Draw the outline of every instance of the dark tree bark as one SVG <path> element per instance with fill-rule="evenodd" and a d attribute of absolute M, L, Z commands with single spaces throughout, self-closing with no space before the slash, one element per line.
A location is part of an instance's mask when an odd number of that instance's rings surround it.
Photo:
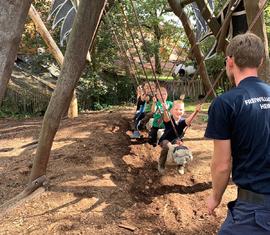
<path fill-rule="evenodd" d="M 180 1 L 174 0 L 168 0 L 169 3 L 174 13 L 178 16 L 182 23 L 186 34 L 191 45 L 193 55 L 198 65 L 199 73 L 201 78 L 206 92 L 213 89 L 212 88 L 211 82 L 208 76 L 203 56 L 199 47 L 196 43 L 196 39 L 191 27 L 191 24 L 180 3 Z M 213 90 L 211 94 L 215 96 L 215 92 Z"/>
<path fill-rule="evenodd" d="M 105 6 L 106 0 L 81 0 L 76 17 L 74 21 L 72 31 L 68 43 L 63 66 L 61 72 L 59 79 L 58 79 L 56 88 L 51 98 L 49 105 L 45 114 L 39 139 L 37 150 L 30 177 L 30 182 L 46 174 L 46 170 L 54 138 L 59 126 L 61 117 L 67 106 L 69 105 L 72 98 L 74 89 L 85 65 L 86 57 L 87 53 L 93 42 L 93 40 Z"/>
<path fill-rule="evenodd" d="M 160 46 L 161 34 L 160 29 L 158 25 L 154 25 L 154 32 L 157 44 L 157 47 L 154 54 L 155 62 L 155 71 L 157 74 L 161 74 L 162 73 L 161 69 L 160 54 Z"/>
<path fill-rule="evenodd" d="M 1 106 L 9 80 L 11 76 L 12 70 L 21 38 L 22 33 L 24 28 L 25 21 L 31 4 L 32 0 L 17 0 L 9 1 L 3 0 L 1 1 L 0 18 L 0 106 Z"/>

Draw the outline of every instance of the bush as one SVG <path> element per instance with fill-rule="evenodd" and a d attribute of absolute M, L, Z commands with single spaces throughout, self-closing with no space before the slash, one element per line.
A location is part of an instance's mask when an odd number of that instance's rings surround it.
<path fill-rule="evenodd" d="M 81 79 L 80 83 L 78 87 L 78 102 L 80 110 L 98 110 L 110 107 L 112 105 L 119 105 L 124 103 L 128 103 L 135 100 L 135 93 L 130 78 L 124 76 L 120 76 L 114 73 L 108 72 L 104 72 L 99 74 L 95 73 L 89 74 L 89 73 L 85 75 L 85 78 Z"/>

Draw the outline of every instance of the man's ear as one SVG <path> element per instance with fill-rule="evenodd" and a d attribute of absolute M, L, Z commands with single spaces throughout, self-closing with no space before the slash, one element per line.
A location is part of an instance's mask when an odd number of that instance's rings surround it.
<path fill-rule="evenodd" d="M 234 59 L 232 57 L 228 57 L 227 62 L 227 63 L 229 67 L 233 67 Z"/>
<path fill-rule="evenodd" d="M 264 58 L 262 58 L 260 63 L 259 66 L 260 67 L 261 67 L 264 61 Z"/>

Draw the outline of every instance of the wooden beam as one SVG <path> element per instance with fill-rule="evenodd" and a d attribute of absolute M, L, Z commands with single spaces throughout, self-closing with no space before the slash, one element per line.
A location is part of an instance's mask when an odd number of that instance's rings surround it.
<path fill-rule="evenodd" d="M 184 7 L 189 4 L 194 2 L 196 0 L 184 0 L 182 1 L 181 2 L 181 6 Z"/>
<path fill-rule="evenodd" d="M 57 62 L 60 67 L 62 67 L 64 59 L 64 57 L 61 51 L 55 42 L 53 38 L 50 33 L 46 27 L 39 14 L 33 5 L 31 5 L 30 9 L 28 14 L 34 23 L 36 27 L 37 32 L 40 34 L 45 43 L 48 47 L 49 50 Z M 76 93 L 74 90 L 74 94 L 71 102 L 69 106 L 69 109 L 67 113 L 69 118 L 73 118 L 78 117 L 78 109 L 77 102 Z M 88 53 L 89 54 L 89 58 L 90 58 L 90 54 Z"/>
<path fill-rule="evenodd" d="M 64 59 L 64 57 L 61 51 L 58 47 L 51 35 L 47 29 L 40 16 L 33 5 L 31 5 L 30 9 L 28 14 L 34 23 L 36 27 L 37 32 L 39 33 L 44 41 L 48 47 L 49 50 L 53 56 L 56 60 L 58 64 L 58 65 L 62 66 Z"/>
<path fill-rule="evenodd" d="M 66 50 L 64 62 L 56 87 L 52 96 L 44 117 L 40 134 L 36 153 L 30 177 L 30 183 L 41 176 L 45 175 L 53 141 L 59 126 L 62 115 L 68 105 L 69 105 L 73 95 L 73 92 L 85 66 L 86 59 L 85 59 L 89 48 L 93 42 L 95 34 L 105 7 L 106 0 L 81 0 L 79 6 L 73 25 Z"/>
<path fill-rule="evenodd" d="M 206 4 L 204 0 L 196 0 L 197 5 L 199 10 L 200 10 L 203 17 L 207 23 L 209 27 L 214 35 L 215 36 L 217 35 L 219 31 L 221 26 L 218 22 L 216 18 L 209 8 L 208 4 Z"/>

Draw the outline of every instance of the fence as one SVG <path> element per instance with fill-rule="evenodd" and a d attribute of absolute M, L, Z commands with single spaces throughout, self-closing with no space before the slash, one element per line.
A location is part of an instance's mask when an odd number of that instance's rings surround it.
<path fill-rule="evenodd" d="M 185 96 L 190 98 L 194 100 L 197 100 L 199 96 L 204 94 L 205 93 L 203 87 L 202 81 L 198 79 L 197 80 L 189 81 L 183 81 L 177 80 L 162 82 L 160 82 L 161 86 L 165 86 L 167 88 L 169 96 L 173 99 L 178 99 L 181 94 L 185 94 Z"/>
<path fill-rule="evenodd" d="M 185 94 L 186 97 L 188 97 L 193 100 L 197 100 L 201 96 L 206 94 L 203 84 L 201 79 L 195 79 L 197 80 L 187 81 L 176 80 L 168 81 L 162 81 L 160 82 L 161 86 L 163 86 L 167 88 L 169 96 L 173 100 L 178 98 L 181 94 Z M 214 88 L 214 89 L 218 95 L 231 89 L 232 85 L 227 76 L 223 76 L 218 82 Z M 213 82 L 216 78 L 211 78 L 209 79 Z"/>

